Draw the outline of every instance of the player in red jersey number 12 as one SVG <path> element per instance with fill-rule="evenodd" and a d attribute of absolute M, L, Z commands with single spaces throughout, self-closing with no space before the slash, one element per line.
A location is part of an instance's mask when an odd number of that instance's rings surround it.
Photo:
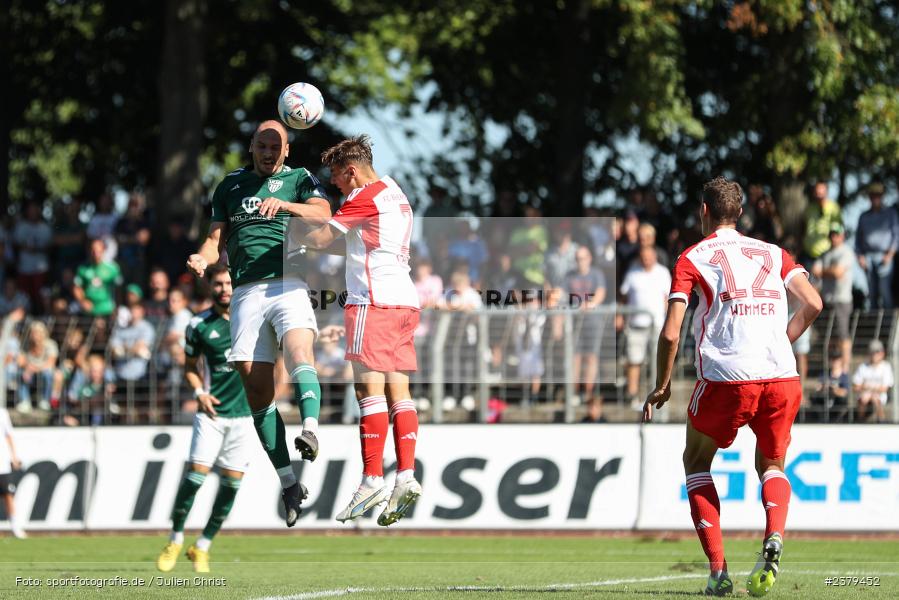
<path fill-rule="evenodd" d="M 791 345 L 812 323 L 822 309 L 822 300 L 808 280 L 806 271 L 778 246 L 740 235 L 735 229 L 741 210 L 743 193 L 738 184 L 719 177 L 705 184 L 702 194 L 701 221 L 705 239 L 684 251 L 676 262 L 667 313 L 658 345 L 656 386 L 644 404 L 644 421 L 669 400 L 672 370 L 690 294 L 697 291 L 699 301 L 693 320 L 698 381 L 688 404 L 687 439 L 683 460 L 692 519 L 711 568 L 705 594 L 718 596 L 733 593 L 733 584 L 727 570 L 720 527 L 720 502 L 710 470 L 717 450 L 731 446 L 740 427 L 748 424 L 756 436 L 756 467 L 762 486 L 762 502 L 767 515 L 763 549 L 746 585 L 751 596 L 762 596 L 770 590 L 777 577 L 791 487 L 784 471 L 785 454 L 791 438 L 790 431 L 803 395 Z M 800 304 L 791 319 L 788 315 L 788 294 Z"/>

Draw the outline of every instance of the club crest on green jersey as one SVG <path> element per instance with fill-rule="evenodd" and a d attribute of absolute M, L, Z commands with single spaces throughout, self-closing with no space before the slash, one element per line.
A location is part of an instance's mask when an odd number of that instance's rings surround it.
<path fill-rule="evenodd" d="M 267 186 L 271 194 L 272 193 L 276 193 L 283 185 L 283 180 L 277 179 L 269 179 L 267 182 Z"/>

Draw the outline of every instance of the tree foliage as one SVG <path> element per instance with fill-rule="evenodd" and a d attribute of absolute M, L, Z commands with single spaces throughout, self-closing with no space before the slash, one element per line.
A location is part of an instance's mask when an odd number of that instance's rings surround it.
<path fill-rule="evenodd" d="M 899 3 L 894 0 L 560 0 L 541 2 L 506 0 L 409 0 L 403 3 L 337 0 L 301 4 L 274 0 L 186 0 L 107 2 L 96 0 L 8 0 L 7 18 L 0 20 L 0 47 L 9 58 L 0 69 L 3 84 L 0 149 L 8 157 L 0 171 L 12 201 L 82 193 L 91 196 L 108 185 L 156 187 L 176 137 L 161 145 L 160 136 L 181 115 L 163 100 L 168 92 L 202 94 L 203 117 L 189 119 L 199 143 L 190 146 L 190 165 L 207 188 L 226 170 L 245 160 L 248 136 L 256 122 L 274 116 L 274 99 L 281 88 L 298 79 L 313 82 L 324 91 L 329 112 L 390 107 L 407 117 L 415 106 L 445 116 L 444 136 L 456 150 L 415 165 L 415 175 L 445 184 L 461 205 L 483 213 L 490 198 L 472 190 L 471 181 L 489 181 L 493 190 L 509 190 L 542 204 L 553 214 L 579 214 L 585 195 L 633 187 L 640 174 L 622 144 L 635 139 L 648 148 L 653 169 L 649 183 L 672 202 L 693 198 L 703 179 L 722 171 L 744 181 L 767 181 L 784 190 L 814 176 L 865 182 L 874 177 L 895 180 L 899 160 Z M 202 85 L 187 90 L 184 81 L 164 79 L 165 9 L 199 2 L 205 6 Z M 326 124 L 293 135 L 291 162 L 314 165 L 322 148 L 340 135 Z M 197 191 L 175 201 L 185 210 Z"/>

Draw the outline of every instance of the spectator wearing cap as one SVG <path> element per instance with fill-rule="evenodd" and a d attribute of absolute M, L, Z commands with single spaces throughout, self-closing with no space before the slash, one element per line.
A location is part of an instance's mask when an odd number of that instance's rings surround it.
<path fill-rule="evenodd" d="M 852 309 L 852 269 L 856 262 L 856 255 L 845 241 L 845 232 L 843 226 L 836 223 L 832 225 L 829 237 L 831 248 L 815 261 L 812 267 L 812 272 L 821 282 L 821 293 L 826 307 L 833 312 L 835 321 L 835 333 L 839 342 L 845 370 L 850 368 L 852 342 L 850 337 L 849 326 Z"/>
<path fill-rule="evenodd" d="M 843 224 L 840 208 L 836 202 L 828 198 L 828 183 L 824 181 L 817 181 L 813 187 L 813 197 L 806 208 L 804 221 L 803 242 L 803 255 L 800 262 L 807 264 L 812 263 L 830 248 L 829 232 L 834 224 Z"/>
<path fill-rule="evenodd" d="M 869 418 L 867 414 L 869 406 L 873 405 L 875 417 L 881 423 L 885 420 L 884 406 L 888 400 L 888 392 L 894 384 L 894 378 L 892 369 L 889 363 L 884 360 L 885 356 L 884 345 L 877 339 L 870 341 L 869 348 L 869 360 L 859 366 L 853 376 L 852 382 L 857 401 L 857 420 L 862 422 Z"/>
<path fill-rule="evenodd" d="M 100 316 L 104 317 L 112 315 L 115 309 L 117 292 L 123 281 L 120 269 L 116 263 L 105 259 L 106 245 L 102 238 L 92 239 L 90 246 L 90 258 L 88 263 L 79 267 L 76 273 L 73 292 L 76 300 L 84 312 L 92 316 Z"/>
<path fill-rule="evenodd" d="M 131 308 L 131 319 L 127 327 L 117 327 L 111 336 L 109 343 L 111 353 L 115 360 L 115 372 L 118 379 L 125 381 L 137 381 L 142 379 L 146 376 L 155 338 L 155 332 L 153 328 L 145 319 L 145 311 L 143 305 L 139 303 Z"/>
<path fill-rule="evenodd" d="M 131 317 L 131 308 L 137 304 L 140 304 L 143 300 L 143 292 L 140 286 L 132 283 L 125 286 L 124 303 L 117 308 L 116 317 L 116 324 L 120 327 L 125 327 L 130 323 Z"/>
<path fill-rule="evenodd" d="M 878 308 L 889 309 L 893 308 L 891 285 L 893 269 L 893 259 L 899 246 L 899 219 L 894 209 L 883 207 L 884 186 L 879 183 L 874 183 L 867 189 L 871 207 L 860 216 L 855 241 L 859 264 L 866 273 L 868 283 L 867 308 L 872 309 Z"/>

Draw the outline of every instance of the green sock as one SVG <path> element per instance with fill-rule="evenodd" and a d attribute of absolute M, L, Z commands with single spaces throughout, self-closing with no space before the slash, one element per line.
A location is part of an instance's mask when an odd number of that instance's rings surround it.
<path fill-rule="evenodd" d="M 173 531 L 178 532 L 183 532 L 186 519 L 194 501 L 196 493 L 200 488 L 205 480 L 207 474 L 194 471 L 189 471 L 182 481 L 177 492 L 174 505 L 171 516 L 173 524 Z"/>
<path fill-rule="evenodd" d="M 258 436 L 265 450 L 281 481 L 282 488 L 290 487 L 296 483 L 296 478 L 293 472 L 286 440 L 286 435 L 284 423 L 274 403 L 266 408 L 252 413 L 255 428 Z"/>
<path fill-rule="evenodd" d="M 241 483 L 241 479 L 227 476 L 222 476 L 217 494 L 215 498 L 211 514 L 209 519 L 202 533 L 204 537 L 210 540 L 218 533 L 231 510 Z"/>
<path fill-rule="evenodd" d="M 321 401 L 321 388 L 315 368 L 311 365 L 307 364 L 301 364 L 294 369 L 291 375 L 294 386 L 295 399 L 298 404 L 301 416 L 305 425 L 306 419 L 314 419 L 318 421 L 320 413 Z"/>

